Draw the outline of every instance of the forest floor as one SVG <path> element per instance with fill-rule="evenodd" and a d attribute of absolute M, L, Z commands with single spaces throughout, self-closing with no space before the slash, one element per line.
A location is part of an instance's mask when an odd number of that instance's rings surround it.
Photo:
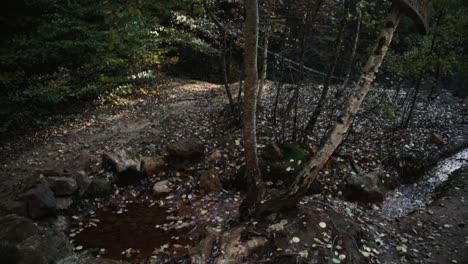
<path fill-rule="evenodd" d="M 0 215 L 7 215 L 12 201 L 32 176 L 76 158 L 84 150 L 93 157 L 89 175 L 103 175 L 101 156 L 116 149 L 124 149 L 146 157 L 167 156 L 167 146 L 185 138 L 196 138 L 204 144 L 206 159 L 186 167 L 168 166 L 163 171 L 132 186 L 119 188 L 108 197 L 82 200 L 60 213 L 70 218 L 70 227 L 66 231 L 77 252 L 87 249 L 98 249 L 94 253 L 104 258 L 121 259 L 134 263 L 156 263 L 157 258 L 179 257 L 194 252 L 193 247 L 206 254 L 206 247 L 201 249 L 199 243 L 211 245 L 206 263 L 229 253 L 229 239 L 221 234 L 237 223 L 237 207 L 242 197 L 242 183 L 238 181 L 238 173 L 243 164 L 242 132 L 226 106 L 225 92 L 222 86 L 198 81 L 167 78 L 157 85 L 144 87 L 110 105 L 85 110 L 72 121 L 3 140 L 0 146 L 0 163 L 2 167 L 0 178 Z M 296 210 L 276 214 L 259 222 L 251 221 L 244 224 L 243 240 L 266 244 L 246 258 L 247 262 L 270 263 L 468 263 L 468 180 L 466 155 L 459 158 L 458 167 L 465 165 L 447 183 L 439 182 L 427 197 L 402 209 L 399 204 L 385 204 L 389 192 L 383 201 L 366 201 L 352 202 L 347 199 L 346 186 L 350 175 L 365 174 L 381 168 L 392 189 L 406 182 L 417 185 L 419 178 L 407 180 L 402 167 L 407 168 L 407 163 L 425 161 L 421 174 L 441 160 L 461 151 L 468 146 L 468 100 L 454 97 L 444 91 L 430 104 L 422 96 L 417 105 L 414 120 L 408 129 L 395 128 L 409 100 L 404 92 L 398 95 L 377 87 L 371 92 L 358 116 L 350 134 L 319 176 L 310 195 L 306 197 Z M 291 136 L 291 115 L 284 114 L 284 108 L 293 92 L 292 86 L 286 86 L 281 90 L 277 117 L 278 126 L 274 127 L 272 120 L 276 89 L 270 82 L 258 120 L 259 150 L 264 154 L 266 146 L 275 141 L 286 142 Z M 304 142 L 307 159 L 316 149 L 322 136 L 332 121 L 333 105 L 330 101 L 316 128 Z M 264 176 L 270 190 L 285 188 L 304 160 L 292 158 L 281 177 Z M 315 103 L 315 93 L 303 89 L 320 89 L 316 86 L 303 88 L 299 103 L 298 124 L 304 124 Z M 215 174 L 223 184 L 223 190 L 206 194 L 199 189 L 200 177 L 207 173 Z M 173 187 L 168 194 L 156 196 L 152 195 L 153 184 L 167 179 Z M 190 228 L 172 229 L 168 233 L 165 226 L 186 224 Z M 238 84 L 232 84 L 233 94 L 237 94 Z M 93 222 L 107 228 L 93 229 Z M 211 234 L 216 238 L 209 243 Z"/>

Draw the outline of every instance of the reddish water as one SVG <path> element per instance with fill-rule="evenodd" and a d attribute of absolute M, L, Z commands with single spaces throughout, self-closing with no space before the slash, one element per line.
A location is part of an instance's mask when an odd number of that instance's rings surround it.
<path fill-rule="evenodd" d="M 106 207 L 97 210 L 92 218 L 78 220 L 84 223 L 91 223 L 94 219 L 98 219 L 97 226 L 88 227 L 75 236 L 75 246 L 81 245 L 85 249 L 93 249 L 98 250 L 104 247 L 105 253 L 102 257 L 119 260 L 124 259 L 133 263 L 137 263 L 144 262 L 154 256 L 154 249 L 160 248 L 164 245 L 168 246 L 163 253 L 155 254 L 160 257 L 171 255 L 177 258 L 186 254 L 187 250 L 185 246 L 191 246 L 191 240 L 183 234 L 174 230 L 168 231 L 154 227 L 157 225 L 164 225 L 175 221 L 166 219 L 170 214 L 166 212 L 167 208 L 158 207 L 157 205 L 150 207 L 148 203 L 133 203 L 126 206 L 127 211 L 120 214 L 115 213 L 117 210 Z M 123 252 L 131 248 L 140 252 L 133 252 L 129 259 Z"/>

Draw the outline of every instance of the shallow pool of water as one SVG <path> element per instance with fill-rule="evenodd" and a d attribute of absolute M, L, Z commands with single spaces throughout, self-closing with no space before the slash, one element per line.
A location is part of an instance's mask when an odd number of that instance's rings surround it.
<path fill-rule="evenodd" d="M 450 157 L 443 160 L 439 161 L 437 165 L 422 177 L 421 180 L 416 183 L 409 185 L 403 185 L 393 190 L 387 194 L 382 206 L 382 214 L 387 217 L 395 218 L 404 216 L 415 210 L 422 208 L 429 204 L 433 201 L 435 189 L 448 179 L 449 175 L 464 165 L 468 163 L 468 148 L 467 148 Z"/>

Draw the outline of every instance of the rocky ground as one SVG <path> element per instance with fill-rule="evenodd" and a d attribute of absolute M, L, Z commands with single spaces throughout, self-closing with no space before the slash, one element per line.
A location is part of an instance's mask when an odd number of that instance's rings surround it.
<path fill-rule="evenodd" d="M 458 173 L 455 182 L 441 188 L 435 202 L 410 215 L 396 218 L 383 214 L 380 202 L 384 200 L 388 191 L 402 183 L 414 183 L 428 169 L 439 161 L 466 147 L 468 139 L 468 102 L 444 92 L 433 102 L 420 101 L 414 121 L 408 129 L 397 129 L 400 110 L 405 108 L 404 93 L 397 95 L 382 88 L 375 89 L 366 101 L 347 139 L 330 161 L 305 199 L 296 210 L 273 215 L 260 222 L 237 223 L 237 207 L 242 197 L 242 170 L 243 160 L 241 131 L 225 104 L 225 95 L 221 86 L 197 81 L 167 78 L 157 85 L 142 88 L 110 105 L 86 110 L 73 121 L 57 125 L 22 136 L 2 140 L 0 159 L 3 172 L 0 176 L 1 220 L 5 227 L 0 234 L 0 255 L 23 259 L 23 263 L 39 257 L 44 264 L 61 259 L 61 263 L 93 263 L 120 260 L 136 263 L 185 262 L 191 261 L 224 263 L 234 256 L 244 256 L 244 261 L 263 263 L 468 263 L 465 194 L 463 183 L 467 173 Z M 302 146 L 287 143 L 291 135 L 291 118 L 283 112 L 293 89 L 287 85 L 280 91 L 277 126 L 273 127 L 273 106 L 277 88 L 270 83 L 259 119 L 259 145 L 265 179 L 270 189 L 283 189 L 317 146 L 329 123 L 334 104 L 328 102 L 328 110 Z M 305 124 L 305 114 L 313 110 L 315 97 L 304 91 L 299 106 L 299 124 Z M 17 216 L 10 213 L 28 216 L 36 222 Z M 52 236 L 57 246 L 47 242 Z"/>

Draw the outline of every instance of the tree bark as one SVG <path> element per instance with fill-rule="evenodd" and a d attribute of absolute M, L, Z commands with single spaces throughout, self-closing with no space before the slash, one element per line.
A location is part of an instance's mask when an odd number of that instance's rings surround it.
<path fill-rule="evenodd" d="M 235 106 L 229 85 L 228 67 L 227 58 L 227 36 L 225 32 L 222 33 L 224 33 L 223 40 L 223 68 L 224 80 L 224 84 L 229 103 L 232 114 L 234 118 L 236 115 Z"/>
<path fill-rule="evenodd" d="M 258 0 L 247 0 L 245 10 L 245 45 L 244 58 L 245 76 L 243 112 L 243 133 L 245 154 L 246 168 L 247 197 L 243 201 L 239 209 L 240 213 L 240 218 L 244 219 L 257 209 L 257 206 L 264 195 L 265 189 L 261 176 L 258 159 L 256 133 L 256 107 L 258 75 L 257 68 L 258 29 Z"/>
<path fill-rule="evenodd" d="M 307 47 L 307 41 L 310 29 L 308 28 L 312 27 L 315 20 L 320 9 L 324 2 L 324 0 L 319 0 L 316 4 L 313 14 L 311 14 L 311 10 L 312 4 L 310 0 L 308 0 L 306 8 L 306 18 L 304 26 L 304 30 L 302 38 L 301 45 L 299 73 L 300 73 L 298 82 L 295 91 L 293 99 L 294 99 L 294 109 L 293 122 L 292 137 L 292 141 L 297 141 L 297 131 L 298 107 L 298 103 L 300 91 L 300 88 L 303 84 L 305 77 L 304 71 L 305 63 L 305 54 Z"/>
<path fill-rule="evenodd" d="M 284 71 L 284 64 L 285 66 L 284 58 L 282 61 L 281 59 L 280 76 L 276 86 L 276 92 L 274 105 L 273 112 L 273 125 L 276 131 L 277 121 L 277 117 L 278 107 L 281 89 L 283 85 Z"/>
<path fill-rule="evenodd" d="M 340 22 L 340 26 L 338 34 L 335 40 L 334 51 L 332 62 L 329 66 L 327 73 L 327 77 L 322 90 L 321 96 L 316 107 L 309 120 L 306 126 L 304 135 L 313 130 L 325 104 L 329 89 L 336 66 L 338 62 L 342 40 L 343 38 L 344 28 L 346 25 L 346 21 L 348 14 L 349 8 L 347 0 L 344 0 L 344 11 L 343 16 Z"/>
<path fill-rule="evenodd" d="M 360 35 L 360 31 L 362 20 L 362 15 L 360 11 L 359 13 L 356 28 L 356 29 L 353 46 L 351 54 L 346 70 L 346 74 L 342 84 L 342 89 L 345 89 L 348 84 L 350 78 L 352 67 L 356 53 L 359 41 Z"/>
<path fill-rule="evenodd" d="M 269 40 L 271 32 L 271 27 L 268 17 L 266 20 L 266 28 L 264 34 L 263 45 L 262 62 L 262 66 L 260 74 L 260 80 L 258 89 L 257 102 L 259 108 L 261 105 L 261 100 L 266 80 L 267 71 L 268 63 L 268 56 Z M 268 13 L 267 16 L 269 15 Z"/>
<path fill-rule="evenodd" d="M 344 138 L 361 104 L 369 90 L 377 72 L 382 63 L 391 42 L 394 33 L 400 21 L 400 10 L 398 5 L 394 4 L 392 7 L 385 20 L 385 27 L 381 32 L 377 40 L 377 44 L 364 67 L 359 81 L 356 85 L 346 103 L 345 107 L 340 114 L 333 128 L 329 132 L 326 139 L 311 159 L 305 166 L 303 170 L 298 174 L 293 183 L 287 191 L 281 195 L 270 199 L 260 205 L 254 213 L 256 217 L 266 214 L 284 209 L 295 207 L 305 194 L 314 180 L 335 150 L 340 144 Z"/>

